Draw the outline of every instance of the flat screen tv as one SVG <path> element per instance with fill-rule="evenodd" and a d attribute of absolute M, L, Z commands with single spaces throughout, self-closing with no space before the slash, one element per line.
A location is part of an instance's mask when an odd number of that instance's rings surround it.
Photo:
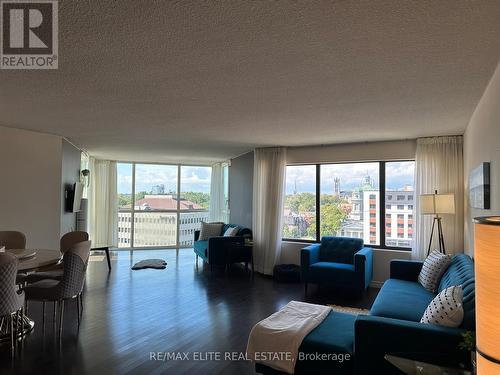
<path fill-rule="evenodd" d="M 72 189 L 67 191 L 67 202 L 66 206 L 68 212 L 79 212 L 80 210 L 81 202 L 83 194 L 83 186 L 80 182 L 76 182 L 73 186 Z"/>

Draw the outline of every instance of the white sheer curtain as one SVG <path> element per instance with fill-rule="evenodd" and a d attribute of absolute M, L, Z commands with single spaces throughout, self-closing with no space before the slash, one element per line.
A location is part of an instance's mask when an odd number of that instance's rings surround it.
<path fill-rule="evenodd" d="M 286 148 L 262 148 L 254 151 L 254 159 L 253 196 L 253 226 L 254 256 L 255 270 L 264 274 L 271 275 L 275 264 L 281 253 L 282 224 L 286 161 Z"/>
<path fill-rule="evenodd" d="M 463 160 L 463 141 L 462 136 L 422 138 L 417 140 L 415 183 L 416 183 L 416 239 L 411 255 L 415 259 L 424 259 L 427 253 L 427 249 L 430 236 L 433 218 L 431 215 L 420 215 L 418 204 L 420 194 L 432 194 L 436 190 L 440 193 L 453 193 L 455 197 L 455 215 L 442 215 L 443 231 L 447 253 L 463 252 L 464 212 L 464 183 Z M 438 248 L 436 232 L 433 239 L 432 248 Z"/>
<path fill-rule="evenodd" d="M 210 201 L 210 221 L 218 221 L 227 222 L 228 218 L 226 216 L 224 189 L 224 184 L 223 163 L 217 163 L 212 166 L 211 178 Z"/>
<path fill-rule="evenodd" d="M 89 167 L 91 175 L 90 180 L 90 185 L 88 193 L 89 205 L 89 231 L 90 237 L 94 246 L 101 245 L 118 246 L 118 210 L 117 187 L 117 169 L 116 162 L 112 161 L 95 159 L 91 157 L 89 160 Z"/>

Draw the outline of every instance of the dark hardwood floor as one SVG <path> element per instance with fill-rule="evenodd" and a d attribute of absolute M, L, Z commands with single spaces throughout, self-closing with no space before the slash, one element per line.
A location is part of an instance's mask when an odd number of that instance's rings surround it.
<path fill-rule="evenodd" d="M 47 309 L 45 333 L 41 323 L 41 304 L 30 302 L 29 315 L 36 323 L 34 330 L 18 347 L 17 358 L 11 359 L 9 344 L 0 344 L 0 374 L 89 374 L 93 375 L 136 374 L 254 374 L 253 364 L 245 361 L 209 360 L 210 352 L 245 352 L 248 335 L 253 325 L 274 312 L 291 300 L 304 300 L 303 285 L 275 283 L 271 278 L 256 274 L 253 281 L 240 265 L 233 265 L 228 274 L 218 269 L 212 275 L 208 267 L 199 262 L 199 268 L 195 266 L 194 255 L 192 249 L 181 249 L 178 254 L 175 250 L 134 250 L 132 257 L 128 251 L 113 252 L 112 270 L 109 274 L 104 256 L 92 256 L 89 265 L 84 297 L 84 308 L 82 322 L 78 331 L 76 320 L 76 303 L 68 306 L 65 313 L 64 333 L 60 341 L 54 337 L 52 321 L 52 305 Z M 362 297 L 343 296 L 334 291 L 324 290 L 320 293 L 310 286 L 308 302 L 337 304 L 348 306 L 369 308 L 378 290 L 371 289 Z M 162 258 L 168 262 L 166 270 L 129 270 L 133 263 L 146 258 Z M 150 360 L 151 352 L 188 352 L 190 360 Z M 193 360 L 196 351 L 207 357 Z"/>

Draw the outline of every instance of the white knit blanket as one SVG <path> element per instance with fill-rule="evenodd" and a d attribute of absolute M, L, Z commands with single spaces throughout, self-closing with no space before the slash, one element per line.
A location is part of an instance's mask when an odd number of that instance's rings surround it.
<path fill-rule="evenodd" d="M 254 361 L 281 371 L 293 374 L 296 362 L 298 358 L 298 350 L 304 338 L 316 327 L 323 321 L 331 310 L 331 307 L 295 301 L 291 301 L 280 310 L 267 318 L 257 323 L 253 328 L 250 334 L 247 347 L 247 357 Z"/>

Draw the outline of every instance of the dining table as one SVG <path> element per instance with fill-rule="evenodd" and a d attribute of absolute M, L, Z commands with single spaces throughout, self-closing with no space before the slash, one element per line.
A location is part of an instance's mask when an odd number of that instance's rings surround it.
<path fill-rule="evenodd" d="M 49 249 L 40 249 L 8 249 L 4 251 L 14 255 L 18 260 L 18 274 L 31 273 L 49 266 L 54 265 L 60 262 L 62 258 L 61 250 Z M 23 327 L 19 330 L 16 330 L 17 337 L 22 338 L 31 331 L 33 330 L 35 323 L 28 315 L 23 313 L 18 315 L 18 320 L 15 325 L 15 327 Z M 2 318 L 0 321 L 0 342 L 6 341 L 10 340 L 10 324 L 7 324 L 7 318 Z"/>

